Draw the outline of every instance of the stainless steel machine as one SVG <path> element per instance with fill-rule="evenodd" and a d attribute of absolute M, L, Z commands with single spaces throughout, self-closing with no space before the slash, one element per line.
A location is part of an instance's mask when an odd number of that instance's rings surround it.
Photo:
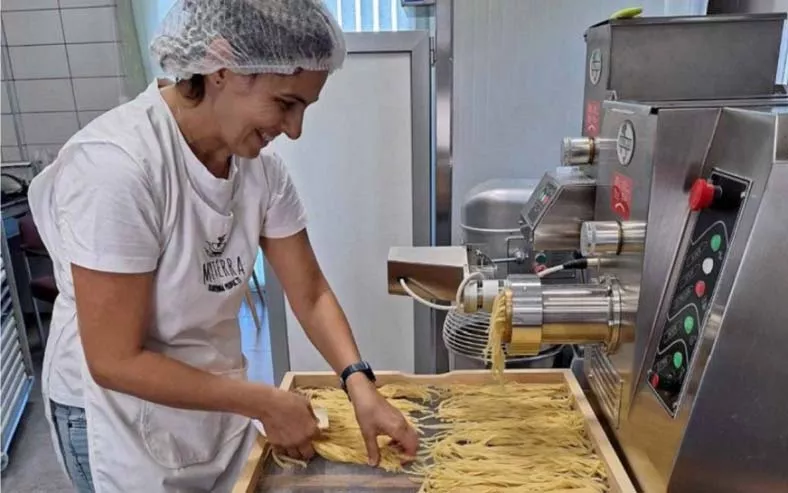
<path fill-rule="evenodd" d="M 654 26 L 663 26 L 664 50 L 686 50 L 720 63 L 714 49 L 701 43 L 705 36 L 727 45 L 734 39 L 761 61 L 735 65 L 742 71 L 752 70 L 752 77 L 738 74 L 739 83 L 685 93 L 693 83 L 664 81 L 677 97 L 656 97 L 650 101 L 618 101 L 624 89 L 600 104 L 597 134 L 564 140 L 564 161 L 572 167 L 545 175 L 522 212 L 521 234 L 529 252 L 578 249 L 585 257 L 565 267 L 587 267 L 586 282 L 545 283 L 551 269 L 537 274 L 512 274 L 503 279 L 486 278 L 475 270 L 462 249 L 429 253 L 454 260 L 429 262 L 429 268 L 415 260 L 426 250 L 394 250 L 389 260 L 390 293 L 401 294 L 410 282 L 427 299 L 454 301 L 457 311 L 489 311 L 495 296 L 505 296 L 508 326 L 504 339 L 508 355 L 536 354 L 548 344 L 579 344 L 585 347 L 582 369 L 589 394 L 641 490 L 649 492 L 788 492 L 788 424 L 783 423 L 788 403 L 781 384 L 785 373 L 781 349 L 788 348 L 788 294 L 788 271 L 777 251 L 788 239 L 785 221 L 788 203 L 783 196 L 788 187 L 788 99 L 773 92 L 782 15 L 752 18 L 643 20 L 627 25 L 602 24 L 588 30 L 589 60 L 593 60 L 599 33 L 607 32 L 609 72 L 588 73 L 598 81 L 617 81 L 633 98 L 662 91 L 662 87 L 650 91 L 629 82 L 642 80 L 633 52 L 639 49 L 664 62 Z M 698 80 L 698 74 L 660 68 L 661 77 Z M 624 43 L 616 48 L 617 30 Z M 774 54 L 762 58 L 754 52 Z"/>
<path fill-rule="evenodd" d="M 650 17 L 606 20 L 590 27 L 585 34 L 586 58 L 582 136 L 597 137 L 601 129 L 602 102 L 608 100 L 622 100 L 652 102 L 659 101 L 757 97 L 771 92 L 775 79 L 775 70 L 780 48 L 780 38 L 785 14 L 691 16 L 679 17 Z"/>

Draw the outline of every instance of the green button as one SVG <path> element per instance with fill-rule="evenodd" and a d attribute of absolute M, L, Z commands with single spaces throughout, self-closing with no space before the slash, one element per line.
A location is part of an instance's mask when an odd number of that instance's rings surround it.
<path fill-rule="evenodd" d="M 720 235 L 719 234 L 715 234 L 711 239 L 710 244 L 713 251 L 714 252 L 718 252 L 721 247 L 722 243 L 722 239 Z"/>
<path fill-rule="evenodd" d="M 675 352 L 673 356 L 673 363 L 676 368 L 680 368 L 683 362 L 683 357 L 681 352 Z"/>
<path fill-rule="evenodd" d="M 540 253 L 536 255 L 535 259 L 537 263 L 543 264 L 546 262 L 547 258 L 546 254 L 544 253 Z"/>
<path fill-rule="evenodd" d="M 685 331 L 687 334 L 691 333 L 694 328 L 694 326 L 695 322 L 693 317 L 691 316 L 687 316 L 684 320 L 684 327 Z"/>

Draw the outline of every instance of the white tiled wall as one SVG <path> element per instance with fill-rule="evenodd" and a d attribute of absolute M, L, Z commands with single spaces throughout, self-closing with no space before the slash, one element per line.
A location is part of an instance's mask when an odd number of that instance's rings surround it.
<path fill-rule="evenodd" d="M 30 11 L 6 12 L 2 14 L 7 44 L 11 46 L 34 45 L 62 44 L 64 40 L 60 17 L 58 10 L 44 10 L 42 11 Z"/>
<path fill-rule="evenodd" d="M 93 111 L 100 110 L 116 106 L 122 102 L 119 98 L 121 92 L 120 81 L 122 80 L 115 77 L 99 77 L 95 78 L 73 78 L 75 101 L 76 99 L 76 109 L 80 111 Z"/>
<path fill-rule="evenodd" d="M 68 79 L 44 79 L 42 80 L 19 80 L 15 81 L 15 85 L 18 103 L 20 112 L 28 113 L 35 112 L 70 111 L 72 112 L 76 110 L 71 85 Z"/>
<path fill-rule="evenodd" d="M 66 43 L 113 42 L 117 40 L 117 30 L 115 20 L 115 7 L 103 7 L 101 8 L 79 8 L 62 10 L 62 19 Z M 90 29 L 85 28 L 90 25 Z"/>
<path fill-rule="evenodd" d="M 36 151 L 42 150 L 54 153 L 80 128 L 105 111 L 124 101 L 124 72 L 120 54 L 120 39 L 116 18 L 116 0 L 2 0 L 0 7 L 2 14 L 2 128 L 2 161 L 31 159 Z"/>
<path fill-rule="evenodd" d="M 71 44 L 67 45 L 68 58 L 71 70 L 72 77 L 89 77 L 122 76 L 122 70 L 117 43 L 89 43 L 87 44 Z"/>

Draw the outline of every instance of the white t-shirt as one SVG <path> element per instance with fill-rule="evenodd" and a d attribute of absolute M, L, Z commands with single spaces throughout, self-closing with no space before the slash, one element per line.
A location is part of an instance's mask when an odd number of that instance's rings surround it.
<path fill-rule="evenodd" d="M 61 404 L 84 407 L 85 361 L 79 336 L 70 263 L 94 270 L 119 273 L 140 273 L 156 271 L 152 316 L 147 347 L 206 370 L 220 372 L 243 366 L 237 317 L 244 289 L 252 271 L 260 237 L 284 238 L 304 229 L 306 221 L 304 208 L 280 157 L 264 154 L 253 160 L 234 157 L 228 179 L 215 178 L 189 149 L 155 80 L 141 96 L 95 119 L 64 146 L 54 163 L 32 181 L 29 194 L 31 211 L 54 264 L 59 295 L 55 303 L 42 376 L 44 395 Z"/>

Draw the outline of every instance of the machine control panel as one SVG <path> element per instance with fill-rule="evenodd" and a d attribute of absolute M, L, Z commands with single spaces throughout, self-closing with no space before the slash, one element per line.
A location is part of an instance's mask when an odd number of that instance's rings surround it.
<path fill-rule="evenodd" d="M 702 331 L 720 273 L 727 254 L 748 185 L 747 181 L 714 170 L 708 180 L 699 180 L 692 189 L 705 191 L 690 193 L 690 208 L 697 213 L 696 221 L 689 232 L 689 244 L 679 264 L 678 280 L 671 297 L 666 300 L 668 308 L 653 362 L 647 374 L 648 384 L 671 415 L 675 416 L 693 355 Z M 698 193 L 706 194 L 698 201 Z"/>
<path fill-rule="evenodd" d="M 534 192 L 529 202 L 525 218 L 530 225 L 536 225 L 542 214 L 550 203 L 556 196 L 559 190 L 559 185 L 555 182 L 551 180 L 543 180 Z"/>

